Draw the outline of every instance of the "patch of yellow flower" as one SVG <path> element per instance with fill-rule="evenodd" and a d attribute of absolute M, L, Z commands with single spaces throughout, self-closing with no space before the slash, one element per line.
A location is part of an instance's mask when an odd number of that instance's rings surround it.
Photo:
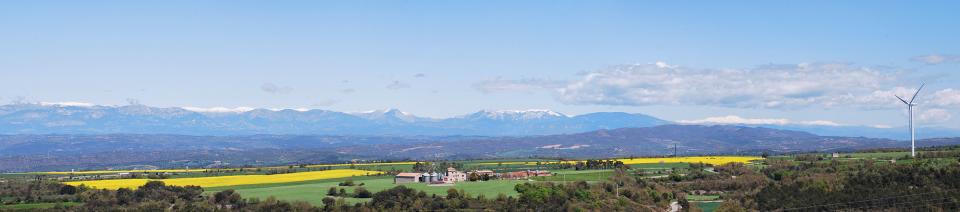
<path fill-rule="evenodd" d="M 145 184 L 150 181 L 162 181 L 168 185 L 172 185 L 183 186 L 192 185 L 204 187 L 215 187 L 258 184 L 281 183 L 327 179 L 342 178 L 354 176 L 360 176 L 380 174 L 384 172 L 347 169 L 338 169 L 334 170 L 303 172 L 284 174 L 262 175 L 241 175 L 227 176 L 207 177 L 185 178 L 179 178 L 155 180 L 151 179 L 124 179 L 104 180 L 82 181 L 65 182 L 65 184 L 77 186 L 82 185 L 100 189 L 108 189 L 129 188 L 134 189 Z"/>
<path fill-rule="evenodd" d="M 675 157 L 653 158 L 645 158 L 623 159 L 616 159 L 626 164 L 645 164 L 668 163 L 701 163 L 715 165 L 722 165 L 730 163 L 741 163 L 748 164 L 755 160 L 761 160 L 764 158 L 758 157 L 736 156 L 695 156 L 691 157 Z"/>

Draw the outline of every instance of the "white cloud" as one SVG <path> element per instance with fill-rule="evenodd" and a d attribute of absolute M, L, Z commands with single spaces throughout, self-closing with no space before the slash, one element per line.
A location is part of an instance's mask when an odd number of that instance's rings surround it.
<path fill-rule="evenodd" d="M 816 107 L 821 108 L 842 107 L 864 109 L 893 109 L 902 106 L 893 95 L 911 96 L 916 88 L 898 85 L 905 72 L 882 70 L 839 63 L 806 63 L 791 65 L 769 65 L 746 69 L 697 69 L 657 62 L 650 64 L 619 65 L 595 71 L 585 72 L 576 80 L 566 81 L 535 79 L 521 79 L 517 80 L 501 79 L 487 80 L 474 84 L 474 88 L 484 93 L 505 92 L 523 92 L 550 91 L 562 103 L 581 105 L 623 105 L 632 106 L 655 105 L 703 105 L 742 108 L 776 108 L 783 109 Z M 919 104 L 931 103 L 941 107 L 960 105 L 960 92 L 948 88 L 934 92 L 928 99 L 923 93 L 918 100 Z"/>
<path fill-rule="evenodd" d="M 932 65 L 937 64 L 952 62 L 960 62 L 960 56 L 949 55 L 931 54 L 932 55 L 928 55 L 918 56 L 911 59 L 912 60 L 918 62 L 919 62 Z"/>
<path fill-rule="evenodd" d="M 789 119 L 777 118 L 745 118 L 733 115 L 727 115 L 729 116 L 712 117 L 696 120 L 683 120 L 677 121 L 678 123 L 689 124 L 737 124 L 760 125 L 807 125 L 830 126 L 844 126 L 840 124 L 832 121 L 825 120 L 803 121 L 793 121 Z"/>
<path fill-rule="evenodd" d="M 945 89 L 934 92 L 929 103 L 934 106 L 947 107 L 956 106 L 960 106 L 960 90 L 948 89 Z"/>
<path fill-rule="evenodd" d="M 531 79 L 507 80 L 498 78 L 491 80 L 486 80 L 473 85 L 474 88 L 484 93 L 507 92 L 524 92 L 529 93 L 546 90 L 549 91 L 565 86 L 567 82 L 539 79 Z"/>
<path fill-rule="evenodd" d="M 943 109 L 937 109 L 936 108 L 932 109 L 920 110 L 920 114 L 918 116 L 916 120 L 918 124 L 936 124 L 943 123 L 948 121 L 952 118 L 952 114 L 948 111 Z"/>
<path fill-rule="evenodd" d="M 291 87 L 283 86 L 279 86 L 275 84 L 271 83 L 265 83 L 261 85 L 261 90 L 268 93 L 275 94 L 285 94 L 289 93 L 293 90 Z"/>
<path fill-rule="evenodd" d="M 396 80 L 394 81 L 393 81 L 385 87 L 392 90 L 396 90 L 410 87 L 410 85 Z"/>

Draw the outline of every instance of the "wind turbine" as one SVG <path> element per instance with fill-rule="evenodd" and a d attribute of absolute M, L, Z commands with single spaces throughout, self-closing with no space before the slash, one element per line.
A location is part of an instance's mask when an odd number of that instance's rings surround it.
<path fill-rule="evenodd" d="M 909 125 L 911 137 L 911 153 L 912 157 L 916 158 L 915 145 L 915 133 L 913 117 L 913 108 L 916 104 L 915 105 L 914 101 L 920 91 L 924 86 L 926 84 L 922 83 L 915 93 L 911 98 L 909 102 L 905 100 L 897 95 L 895 95 L 898 99 L 908 106 L 909 120 Z"/>

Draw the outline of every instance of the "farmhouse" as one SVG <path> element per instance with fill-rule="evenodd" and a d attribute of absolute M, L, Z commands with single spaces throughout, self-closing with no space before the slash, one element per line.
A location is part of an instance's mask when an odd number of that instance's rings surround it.
<path fill-rule="evenodd" d="M 458 171 L 454 168 L 451 167 L 447 169 L 446 177 L 445 175 L 444 180 L 444 182 L 451 183 L 466 181 L 467 177 L 466 173 Z"/>

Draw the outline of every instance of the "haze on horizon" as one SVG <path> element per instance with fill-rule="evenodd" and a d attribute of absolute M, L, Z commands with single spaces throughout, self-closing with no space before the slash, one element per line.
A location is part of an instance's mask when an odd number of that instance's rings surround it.
<path fill-rule="evenodd" d="M 640 112 L 669 120 L 701 120 L 818 122 L 873 126 L 903 126 L 906 122 L 906 110 L 893 95 L 908 95 L 923 81 L 929 86 L 919 96 L 918 124 L 960 129 L 960 51 L 957 2 L 884 2 L 862 1 L 832 2 L 829 8 L 822 2 L 644 2 L 622 1 L 580 2 L 569 1 L 401 2 L 277 2 L 237 1 L 231 2 L 26 1 L 0 3 L 0 102 L 73 102 L 110 105 L 134 103 L 163 107 L 226 108 L 307 108 L 351 112 L 393 107 L 425 117 L 448 117 L 482 110 L 549 109 L 571 115 L 602 111 Z"/>

